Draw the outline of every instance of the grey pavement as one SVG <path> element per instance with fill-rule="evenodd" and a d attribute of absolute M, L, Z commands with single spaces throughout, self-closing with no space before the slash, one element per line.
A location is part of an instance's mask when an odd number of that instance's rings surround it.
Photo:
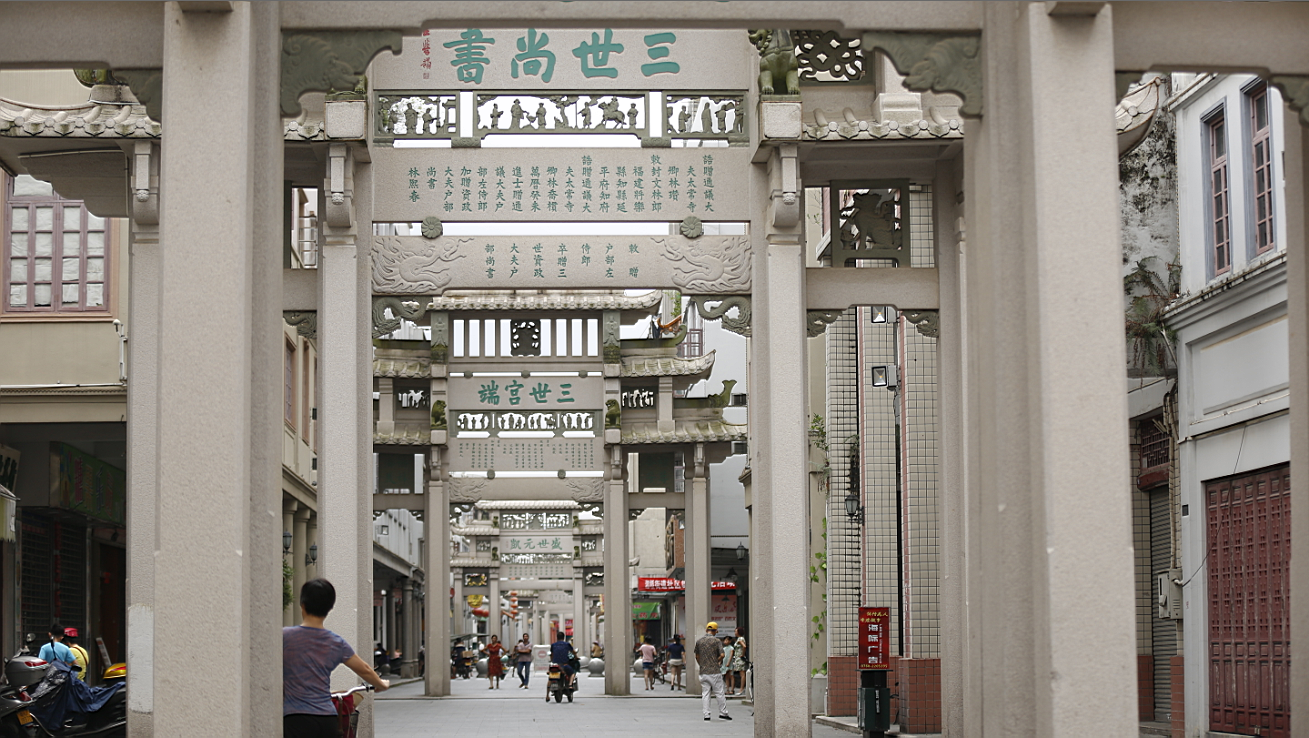
<path fill-rule="evenodd" d="M 753 736 L 754 724 L 752 708 L 736 700 L 729 700 L 730 722 L 715 718 L 704 723 L 699 698 L 672 691 L 666 686 L 647 693 L 639 679 L 632 679 L 633 695 L 629 697 L 610 697 L 603 694 L 604 678 L 582 678 L 573 703 L 545 702 L 545 681 L 542 675 L 533 675 L 529 690 L 518 689 L 514 679 L 505 680 L 500 690 L 488 690 L 487 679 L 453 680 L 451 697 L 425 698 L 421 681 L 404 684 L 376 696 L 375 733 L 380 738 L 404 738 L 439 735 L 463 735 L 478 738 L 516 738 L 552 730 L 576 738 L 596 738 L 633 735 L 635 731 L 654 731 L 666 735 L 679 735 L 680 729 L 699 736 Z M 843 738 L 850 734 L 832 727 L 814 724 L 814 738 Z"/>

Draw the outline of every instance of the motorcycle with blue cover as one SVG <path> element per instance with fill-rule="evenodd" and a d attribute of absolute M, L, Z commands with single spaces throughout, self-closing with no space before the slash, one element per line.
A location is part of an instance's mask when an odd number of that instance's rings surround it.
<path fill-rule="evenodd" d="M 125 685 L 120 681 L 104 687 L 92 687 L 78 679 L 66 664 L 57 661 L 50 663 L 21 651 L 5 663 L 5 683 L 0 686 L 0 738 L 70 738 L 88 736 L 107 738 L 125 738 L 127 718 Z"/>

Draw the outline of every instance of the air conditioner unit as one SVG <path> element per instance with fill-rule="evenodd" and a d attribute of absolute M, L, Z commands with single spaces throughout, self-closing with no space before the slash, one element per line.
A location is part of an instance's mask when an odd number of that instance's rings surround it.
<path fill-rule="evenodd" d="M 1174 568 L 1156 573 L 1156 589 L 1157 618 L 1177 620 L 1183 619 L 1181 577 L 1182 573 L 1181 569 Z"/>

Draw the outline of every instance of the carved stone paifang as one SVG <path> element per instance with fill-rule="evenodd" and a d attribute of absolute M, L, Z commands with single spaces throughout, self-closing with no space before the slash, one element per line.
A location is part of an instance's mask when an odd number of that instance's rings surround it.
<path fill-rule="evenodd" d="M 949 92 L 959 95 L 962 101 L 959 111 L 965 118 L 980 118 L 982 114 L 980 43 L 978 35 L 949 35 L 941 33 L 871 32 L 863 34 L 862 45 L 866 52 L 873 49 L 881 50 L 893 64 L 897 71 L 905 76 L 904 84 L 907 89 L 915 91 Z"/>
<path fill-rule="evenodd" d="M 602 478 L 587 478 L 569 479 L 565 484 L 571 490 L 570 497 L 576 502 L 582 504 L 603 502 L 605 487 L 606 483 Z"/>
<path fill-rule="evenodd" d="M 724 329 L 745 337 L 751 337 L 751 302 L 749 297 L 737 295 L 720 298 L 712 296 L 687 296 L 689 306 L 693 305 L 702 319 L 709 320 L 720 320 Z M 736 313 L 735 318 L 727 314 L 733 309 Z M 711 308 L 708 303 L 715 303 Z"/>
<path fill-rule="evenodd" d="M 477 478 L 453 477 L 446 482 L 450 503 L 475 503 L 481 500 L 483 491 L 489 484 L 487 479 Z"/>
<path fill-rule="evenodd" d="M 393 236 L 379 236 L 374 238 L 372 257 L 372 286 L 375 293 L 410 295 L 442 293 L 451 280 L 449 265 L 466 254 L 457 254 L 459 245 L 470 242 L 474 239 L 448 239 L 437 244 L 425 239 L 421 241 Z"/>
<path fill-rule="evenodd" d="M 397 54 L 402 50 L 402 34 L 398 31 L 379 30 L 375 31 L 353 30 L 349 31 L 309 31 L 284 35 L 282 44 L 281 107 L 284 116 L 295 117 L 302 112 L 298 97 L 307 92 L 326 92 L 355 89 L 372 59 L 385 48 Z"/>
<path fill-rule="evenodd" d="M 723 238 L 716 243 L 708 239 L 682 240 L 655 238 L 654 242 L 662 245 L 667 260 L 673 264 L 673 284 L 684 292 L 701 292 L 720 293 L 728 291 L 749 292 L 751 283 L 752 269 L 751 249 L 748 237 Z"/>

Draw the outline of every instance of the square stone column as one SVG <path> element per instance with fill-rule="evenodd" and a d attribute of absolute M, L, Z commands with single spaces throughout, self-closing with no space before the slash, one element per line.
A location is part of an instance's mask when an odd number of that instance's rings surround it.
<path fill-rule="evenodd" d="M 585 639 L 586 628 L 585 623 L 585 600 L 583 592 L 583 580 L 579 570 L 574 576 L 572 585 L 573 603 L 572 609 L 573 629 L 572 642 L 580 657 L 589 655 L 589 644 Z"/>
<path fill-rule="evenodd" d="M 500 636 L 502 641 L 504 637 L 502 631 L 500 615 L 500 586 L 499 573 L 497 567 L 492 567 L 488 579 L 488 617 L 487 640 L 492 634 Z"/>
<path fill-rule="evenodd" d="M 153 523 L 134 515 L 137 532 L 153 524 L 157 537 L 154 582 L 154 645 L 135 667 L 153 671 L 154 736 L 193 735 L 198 724 L 214 735 L 267 736 L 280 732 L 280 695 L 258 676 L 281 674 L 279 531 L 281 448 L 282 351 L 281 256 L 275 245 L 282 242 L 283 132 L 278 108 L 280 41 L 277 6 L 242 2 L 226 13 L 185 13 L 179 3 L 163 4 L 163 69 L 162 114 L 169 132 L 161 141 L 160 224 L 159 297 L 156 468 L 158 503 Z M 197 633 L 204 633 L 207 655 L 201 670 L 188 660 L 162 656 Z M 223 695 L 223 699 L 197 699 L 195 695 Z"/>
<path fill-rule="evenodd" d="M 1305 252 L 1309 245 L 1305 230 L 1309 225 L 1309 129 L 1294 110 L 1286 109 L 1284 117 L 1284 145 L 1288 288 L 1288 316 L 1290 323 L 1290 454 L 1292 470 L 1309 469 L 1309 326 L 1309 261 Z M 1293 592 L 1309 592 L 1309 500 L 1300 492 L 1291 507 L 1292 553 L 1290 568 L 1290 585 Z M 1309 715 L 1309 659 L 1296 659 L 1291 662 L 1291 714 Z M 1293 633 L 1309 633 L 1309 597 L 1295 596 L 1290 601 L 1290 625 Z"/>
<path fill-rule="evenodd" d="M 450 638 L 451 634 L 450 521 L 448 489 L 441 472 L 441 463 L 444 446 L 435 445 L 430 448 L 430 456 L 424 515 L 426 588 L 425 609 L 426 618 L 425 649 L 427 663 L 424 672 L 426 696 L 447 696 L 450 692 L 449 669 Z"/>
<path fill-rule="evenodd" d="M 418 651 L 419 642 L 418 633 L 420 618 L 417 601 L 415 595 L 415 583 L 412 576 L 405 578 L 402 586 L 403 598 L 401 648 L 402 652 L 401 675 L 406 678 L 417 677 Z"/>
<path fill-rule="evenodd" d="M 754 241 L 750 363 L 751 394 L 757 398 L 750 418 L 752 478 L 752 527 L 751 608 L 753 631 L 749 640 L 755 665 L 755 736 L 810 736 L 808 644 L 809 622 L 808 533 L 808 442 L 805 280 L 799 179 L 796 170 L 797 145 L 787 143 L 777 148 L 752 188 L 760 194 L 764 233 Z"/>
<path fill-rule="evenodd" d="M 684 539 L 685 562 L 686 636 L 692 644 L 705 634 L 705 624 L 710 621 L 712 585 L 711 578 L 709 495 L 704 444 L 695 444 L 688 452 L 683 466 L 688 484 L 686 503 L 686 529 Z M 699 668 L 695 659 L 691 657 L 685 668 L 687 694 L 700 695 Z M 720 637 L 731 633 L 720 631 Z"/>
<path fill-rule="evenodd" d="M 611 457 L 605 494 L 603 532 L 605 575 L 604 579 L 606 636 L 605 651 L 605 694 L 622 697 L 631 693 L 630 668 L 632 648 L 631 607 L 631 586 L 628 563 L 628 501 L 626 487 L 623 480 L 622 447 L 617 444 L 606 447 Z"/>
<path fill-rule="evenodd" d="M 1091 725 L 1102 735 L 1137 735 L 1133 573 L 1128 458 L 1117 153 L 1112 111 L 1115 104 L 1112 5 L 1091 16 L 1051 16 L 1045 3 L 985 3 L 981 57 L 982 119 L 968 121 L 964 166 L 968 220 L 967 268 L 964 300 L 968 519 L 968 642 L 965 735 L 1082 736 Z"/>

